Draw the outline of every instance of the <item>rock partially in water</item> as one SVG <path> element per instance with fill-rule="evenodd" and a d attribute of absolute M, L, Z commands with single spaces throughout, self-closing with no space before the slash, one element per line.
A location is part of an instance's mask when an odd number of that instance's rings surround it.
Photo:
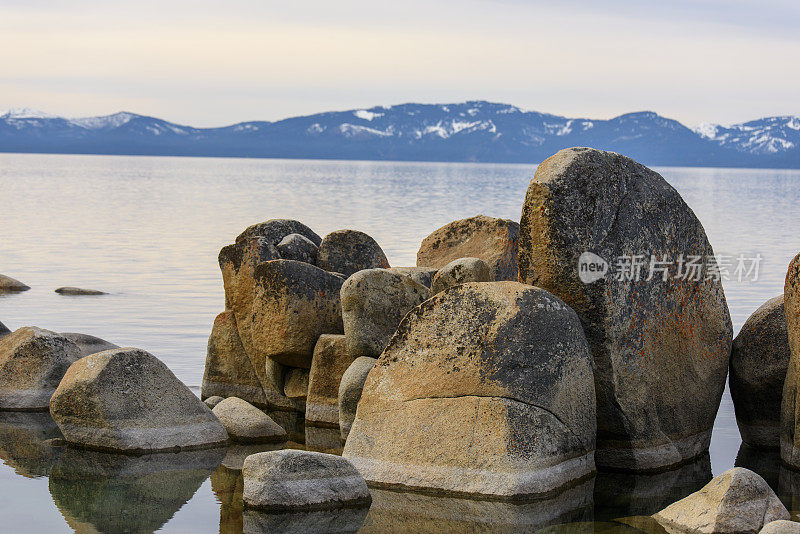
<path fill-rule="evenodd" d="M 481 259 L 468 257 L 456 259 L 441 268 L 434 277 L 432 282 L 430 294 L 434 295 L 446 290 L 457 285 L 469 282 L 488 282 L 493 281 L 492 272 L 488 265 Z"/>
<path fill-rule="evenodd" d="M 318 253 L 318 246 L 312 241 L 306 237 L 300 234 L 293 233 L 286 236 L 276 245 L 282 259 L 301 261 L 315 265 Z"/>
<path fill-rule="evenodd" d="M 744 468 L 734 467 L 716 477 L 700 490 L 669 506 L 652 516 L 670 532 L 700 532 L 712 534 L 735 533 L 758 533 L 764 525 L 772 521 L 791 518 L 789 513 L 769 485 L 757 474 Z"/>
<path fill-rule="evenodd" d="M 0 339 L 0 410 L 47 411 L 50 399 L 70 365 L 81 357 L 80 347 L 62 335 L 36 327 L 23 327 Z"/>
<path fill-rule="evenodd" d="M 324 237 L 319 247 L 317 265 L 324 270 L 343 274 L 347 277 L 363 269 L 382 268 L 389 268 L 389 263 L 382 249 L 372 237 L 360 231 L 346 229 L 333 232 Z"/>
<path fill-rule="evenodd" d="M 429 289 L 407 276 L 391 272 L 385 269 L 366 269 L 350 276 L 341 288 L 341 301 L 344 332 L 349 353 L 353 358 L 361 356 L 377 357 L 382 353 L 406 313 L 429 297 Z"/>
<path fill-rule="evenodd" d="M 224 400 L 224 398 L 220 396 L 216 395 L 214 396 L 208 397 L 203 400 L 203 401 L 207 406 L 213 410 L 214 407 L 222 401 Z"/>
<path fill-rule="evenodd" d="M 61 454 L 63 448 L 56 446 L 56 441 L 62 437 L 61 432 L 48 412 L 0 412 L 0 458 L 19 475 L 29 478 L 36 478 L 48 475 L 52 467 Z"/>
<path fill-rule="evenodd" d="M 340 434 L 343 441 L 347 439 L 353 422 L 355 418 L 357 406 L 362 394 L 365 382 L 370 371 L 378 360 L 370 357 L 359 357 L 354 360 L 342 376 L 340 383 L 338 394 L 339 420 Z"/>
<path fill-rule="evenodd" d="M 245 346 L 245 350 L 252 360 L 255 368 L 268 358 L 290 367 L 310 368 L 314 347 L 319 336 L 326 333 L 339 334 L 343 333 L 340 297 L 340 289 L 343 282 L 340 278 L 307 263 L 289 260 L 277 260 L 260 263 L 254 273 L 256 283 L 252 308 L 244 318 L 236 313 L 239 330 L 246 324 L 252 340 L 252 347 Z"/>
<path fill-rule="evenodd" d="M 82 288 L 75 287 L 69 286 L 54 289 L 56 293 L 64 295 L 77 296 L 105 295 L 107 293 L 99 290 Z"/>
<path fill-rule="evenodd" d="M 243 443 L 266 443 L 285 442 L 287 438 L 286 432 L 268 416 L 250 403 L 236 397 L 229 397 L 218 403 L 212 410 L 224 427 L 232 441 Z"/>
<path fill-rule="evenodd" d="M 494 281 L 516 281 L 518 276 L 517 260 L 519 224 L 507 219 L 500 219 L 483 215 L 478 215 L 465 219 L 454 221 L 438 229 L 424 239 L 417 254 L 417 266 L 440 268 L 459 258 L 474 257 L 485 261 L 490 267 Z"/>
<path fill-rule="evenodd" d="M 94 532 L 111 533 L 130 532 L 141 533 L 158 531 L 193 496 L 201 485 L 217 467 L 225 453 L 224 449 L 152 454 L 141 456 L 135 456 L 66 448 L 50 473 L 49 488 L 54 502 L 70 526 L 77 532 Z"/>
<path fill-rule="evenodd" d="M 787 520 L 777 520 L 769 523 L 764 526 L 758 534 L 800 534 L 800 523 L 798 522 Z"/>
<path fill-rule="evenodd" d="M 246 458 L 243 468 L 244 484 L 243 497 L 246 507 L 273 511 L 307 509 L 324 509 L 363 505 L 367 506 L 371 501 L 370 494 L 364 479 L 350 462 L 339 456 L 315 452 L 286 449 L 279 451 L 259 453 Z"/>
<path fill-rule="evenodd" d="M 784 292 L 785 302 L 785 313 L 790 351 L 790 359 L 784 383 L 781 411 L 781 427 L 780 446 L 782 460 L 788 465 L 800 470 L 800 411 L 797 406 L 798 402 L 798 390 L 800 386 L 800 253 L 790 263 L 785 280 Z"/>
<path fill-rule="evenodd" d="M 119 348 L 119 346 L 98 337 L 86 334 L 69 332 L 60 334 L 76 344 L 80 347 L 81 357 L 107 350 Z"/>
<path fill-rule="evenodd" d="M 430 289 L 433 278 L 438 271 L 438 268 L 424 267 L 392 267 L 387 270 L 394 273 L 405 275 L 410 277 L 415 281 L 429 289 Z"/>
<path fill-rule="evenodd" d="M 579 315 L 594 356 L 598 425 L 596 461 L 599 467 L 632 470 L 665 469 L 706 452 L 725 384 L 733 330 L 721 283 L 706 266 L 706 262 L 714 263 L 713 250 L 699 220 L 674 188 L 657 173 L 622 155 L 585 148 L 564 149 L 540 164 L 527 192 L 522 212 L 518 260 L 520 281 L 548 290 L 563 299 Z"/>
<path fill-rule="evenodd" d="M 768 301 L 756 310 L 747 320 L 733 342 L 730 365 L 730 390 L 735 409 L 736 419 L 743 441 L 751 446 L 766 448 L 780 448 L 780 416 L 783 388 L 790 357 L 784 302 L 784 296 L 780 295 Z"/>
<path fill-rule="evenodd" d="M 18 292 L 25 291 L 30 289 L 30 287 L 20 281 L 5 275 L 0 274 L 0 293 L 9 292 Z"/>
<path fill-rule="evenodd" d="M 433 297 L 409 312 L 367 378 L 354 421 L 343 453 L 371 483 L 507 499 L 549 493 L 594 472 L 595 400 L 591 356 L 577 315 L 558 298 L 543 290 L 514 282 L 467 283 Z"/>
<path fill-rule="evenodd" d="M 314 354 L 309 376 L 308 398 L 306 404 L 306 424 L 334 427 L 338 428 L 339 421 L 338 394 L 339 386 L 342 376 L 354 359 L 348 352 L 348 346 L 344 335 L 323 334 L 318 340 L 314 350 Z"/>
<path fill-rule="evenodd" d="M 50 401 L 50 411 L 68 443 L 96 449 L 136 453 L 212 447 L 227 443 L 228 437 L 222 425 L 209 408 L 178 380 L 165 364 L 146 351 L 133 348 L 122 348 L 98 353 L 82 358 L 70 366 Z"/>
<path fill-rule="evenodd" d="M 340 534 L 357 533 L 361 527 L 370 507 L 363 506 L 355 508 L 351 507 L 342 509 L 283 512 L 274 513 L 248 509 L 243 512 L 243 534 Z"/>

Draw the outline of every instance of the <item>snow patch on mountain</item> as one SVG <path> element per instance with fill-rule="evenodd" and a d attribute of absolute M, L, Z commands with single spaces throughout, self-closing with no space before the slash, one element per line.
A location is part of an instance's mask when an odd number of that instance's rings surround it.
<path fill-rule="evenodd" d="M 95 117 L 91 117 L 68 119 L 71 123 L 84 128 L 92 130 L 96 130 L 110 128 L 117 128 L 131 121 L 136 115 L 126 112 L 120 112 L 111 115 Z"/>
<path fill-rule="evenodd" d="M 30 108 L 18 107 L 9 109 L 5 114 L 3 114 L 0 118 L 7 119 L 55 119 L 59 118 L 58 116 Z"/>
<path fill-rule="evenodd" d="M 352 113 L 357 117 L 364 120 L 371 121 L 376 118 L 384 116 L 384 113 L 370 112 L 372 111 L 361 109 L 363 110 L 357 110 Z"/>

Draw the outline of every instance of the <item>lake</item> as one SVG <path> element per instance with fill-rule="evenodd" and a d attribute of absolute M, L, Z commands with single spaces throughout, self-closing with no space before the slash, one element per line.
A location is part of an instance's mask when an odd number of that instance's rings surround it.
<path fill-rule="evenodd" d="M 430 232 L 450 221 L 480 213 L 517 220 L 535 165 L 507 165 L 0 154 L 0 272 L 25 282 L 33 289 L 19 294 L 0 295 L 0 320 L 13 330 L 24 325 L 96 335 L 120 345 L 141 347 L 163 360 L 177 376 L 199 394 L 208 337 L 214 316 L 225 308 L 217 257 L 219 250 L 250 224 L 272 218 L 297 218 L 322 235 L 342 227 L 366 231 L 380 243 L 393 266 L 414 265 L 419 242 Z M 171 459 L 125 459 L 53 448 L 44 443 L 55 431 L 45 417 L 0 414 L 0 494 L 0 520 L 4 530 L 35 532 L 90 531 L 241 532 L 243 526 L 256 531 L 265 525 L 242 516 L 236 454 L 217 456 L 210 452 Z M 658 168 L 699 217 L 717 254 L 761 256 L 757 280 L 725 281 L 724 288 L 736 332 L 759 305 L 782 292 L 787 265 L 800 248 L 800 232 L 796 232 L 800 201 L 800 171 L 693 168 Z M 563 521 L 596 521 L 590 530 L 621 514 L 645 513 L 665 493 L 675 500 L 698 488 L 712 472 L 716 475 L 734 465 L 741 444 L 730 397 L 726 391 L 716 422 L 709 458 L 659 477 L 598 477 L 593 488 L 574 488 Z M 534 527 L 543 510 L 469 501 L 452 502 L 382 491 L 364 523 L 365 531 L 425 529 L 430 516 L 457 530 L 503 530 L 504 525 Z M 739 464 L 758 469 L 794 510 L 792 488 L 800 485 L 765 452 L 741 451 Z M 89 287 L 111 293 L 100 297 L 68 297 L 52 292 L 59 286 Z M 315 516 L 289 525 L 328 524 L 329 518 Z M 347 516 L 355 524 L 365 518 Z"/>

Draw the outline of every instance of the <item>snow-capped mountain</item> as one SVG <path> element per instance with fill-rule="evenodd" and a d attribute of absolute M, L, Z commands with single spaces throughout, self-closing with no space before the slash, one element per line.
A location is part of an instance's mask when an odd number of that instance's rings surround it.
<path fill-rule="evenodd" d="M 0 152 L 35 152 L 155 155 L 416 160 L 538 163 L 563 147 L 588 146 L 619 152 L 651 165 L 696 165 L 800 168 L 800 117 L 772 117 L 732 126 L 705 125 L 692 129 L 652 112 L 630 113 L 607 120 L 565 117 L 521 109 L 511 105 L 479 101 L 454 104 L 411 104 L 315 114 L 272 122 L 261 121 L 245 122 L 221 128 L 194 128 L 128 112 L 99 117 L 70 119 L 19 108 L 0 116 Z"/>

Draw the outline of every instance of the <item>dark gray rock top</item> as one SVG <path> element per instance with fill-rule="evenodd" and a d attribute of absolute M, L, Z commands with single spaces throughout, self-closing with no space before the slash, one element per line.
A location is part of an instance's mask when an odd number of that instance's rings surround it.
<path fill-rule="evenodd" d="M 5 275 L 0 274 L 0 293 L 5 292 L 17 292 L 24 291 L 30 289 L 30 287 L 20 281 Z"/>
<path fill-rule="evenodd" d="M 389 263 L 382 249 L 372 237 L 360 231 L 345 229 L 335 231 L 327 235 L 320 245 L 317 260 L 317 266 L 327 271 L 340 273 L 349 276 L 360 270 L 374 268 L 389 268 Z"/>
<path fill-rule="evenodd" d="M 55 289 L 55 292 L 64 295 L 70 295 L 74 296 L 85 295 L 104 295 L 108 293 L 98 290 L 81 288 L 69 286 L 66 286 Z"/>

